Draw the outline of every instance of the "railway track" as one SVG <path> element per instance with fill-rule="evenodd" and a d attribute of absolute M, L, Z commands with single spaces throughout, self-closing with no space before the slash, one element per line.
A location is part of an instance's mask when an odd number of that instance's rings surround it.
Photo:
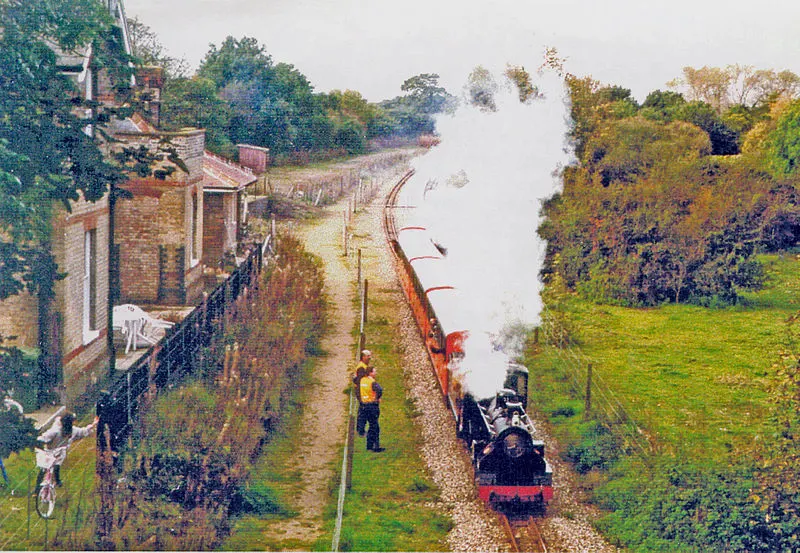
<path fill-rule="evenodd" d="M 385 236 L 390 243 L 397 238 L 397 231 L 395 223 L 393 210 L 396 206 L 397 197 L 404 184 L 409 180 L 415 171 L 410 170 L 396 183 L 387 195 L 385 200 L 383 212 L 383 228 Z M 392 249 L 393 253 L 396 253 L 393 247 Z"/>
<path fill-rule="evenodd" d="M 535 517 L 529 516 L 510 517 L 504 514 L 499 514 L 502 524 L 505 529 L 512 544 L 514 553 L 526 552 L 539 553 L 548 553 L 548 548 Z"/>

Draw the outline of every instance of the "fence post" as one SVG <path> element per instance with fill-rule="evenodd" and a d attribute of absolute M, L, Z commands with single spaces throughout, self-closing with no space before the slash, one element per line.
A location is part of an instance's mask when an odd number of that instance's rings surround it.
<path fill-rule="evenodd" d="M 34 471 L 29 471 L 27 477 L 27 529 L 26 538 L 30 539 L 31 513 L 31 499 L 32 495 L 31 488 L 31 476 Z"/>
<path fill-rule="evenodd" d="M 350 400 L 348 424 L 347 470 L 345 485 L 347 490 L 351 490 L 352 480 L 352 473 L 354 452 L 355 434 L 355 421 L 354 410 L 357 408 L 353 399 L 354 395 L 357 391 L 353 390 L 351 394 Z"/>
<path fill-rule="evenodd" d="M 585 403 L 584 420 L 588 420 L 590 415 L 591 407 L 591 393 L 592 371 L 593 370 L 592 363 L 589 363 L 587 369 L 587 377 L 585 397 Z"/>
<path fill-rule="evenodd" d="M 368 291 L 368 279 L 364 278 L 364 286 L 362 300 L 362 329 L 364 328 L 368 320 L 367 315 Z"/>
<path fill-rule="evenodd" d="M 126 407 L 127 425 L 130 426 L 132 422 L 131 415 L 131 373 L 129 370 L 126 374 L 126 380 L 127 384 L 126 391 Z"/>
<path fill-rule="evenodd" d="M 361 295 L 362 285 L 361 279 L 362 273 L 362 252 L 361 248 L 358 248 L 357 253 L 357 281 L 359 297 Z"/>
<path fill-rule="evenodd" d="M 343 256 L 347 256 L 348 247 L 347 238 L 347 227 L 348 223 L 347 218 L 347 210 L 343 214 L 343 245 L 344 251 Z"/>

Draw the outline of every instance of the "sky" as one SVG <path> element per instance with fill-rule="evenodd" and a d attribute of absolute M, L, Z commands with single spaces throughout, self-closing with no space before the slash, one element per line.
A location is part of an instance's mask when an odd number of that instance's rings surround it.
<path fill-rule="evenodd" d="M 479 64 L 493 71 L 509 64 L 521 65 L 523 59 L 541 61 L 544 47 L 555 47 L 567 61 L 565 69 L 579 76 L 589 75 L 601 82 L 629 88 L 640 102 L 651 90 L 666 89 L 667 82 L 681 75 L 682 67 L 723 66 L 737 63 L 763 69 L 788 69 L 800 75 L 800 2 L 785 0 L 740 1 L 674 0 L 667 2 L 620 0 L 171 0 L 125 0 L 128 17 L 137 17 L 157 34 L 170 55 L 187 60 L 194 71 L 212 44 L 220 45 L 227 36 L 257 38 L 276 62 L 290 63 L 308 78 L 317 92 L 354 89 L 374 103 L 403 94 L 399 88 L 407 78 L 422 73 L 436 73 L 447 90 L 457 95 L 470 71 Z"/>

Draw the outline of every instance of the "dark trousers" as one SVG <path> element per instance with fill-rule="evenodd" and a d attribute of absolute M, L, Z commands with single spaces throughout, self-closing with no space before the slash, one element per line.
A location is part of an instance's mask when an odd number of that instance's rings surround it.
<path fill-rule="evenodd" d="M 357 413 L 356 428 L 359 435 L 362 436 L 365 434 L 365 427 L 366 423 L 365 412 L 363 406 L 363 404 L 359 402 L 358 412 Z"/>
<path fill-rule="evenodd" d="M 365 426 L 367 427 L 366 440 L 367 441 L 366 448 L 369 450 L 379 449 L 380 445 L 380 427 L 379 423 L 380 407 L 378 403 L 366 403 L 361 405 L 361 410 L 364 414 Z"/>

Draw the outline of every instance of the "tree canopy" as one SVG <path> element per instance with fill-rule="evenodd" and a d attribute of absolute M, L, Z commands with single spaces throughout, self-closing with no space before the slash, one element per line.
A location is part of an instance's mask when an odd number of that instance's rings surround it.
<path fill-rule="evenodd" d="M 0 137 L 0 243 L 0 300 L 15 294 L 26 288 L 34 292 L 51 283 L 56 271 L 52 254 L 40 244 L 49 242 L 51 230 L 50 221 L 53 205 L 59 203 L 69 210 L 70 202 L 83 198 L 94 202 L 106 193 L 109 183 L 121 181 L 125 168 L 105 157 L 96 139 L 85 131 L 89 125 L 102 126 L 110 115 L 96 103 L 87 102 L 80 111 L 81 101 L 72 81 L 60 71 L 53 45 L 64 52 L 84 52 L 91 44 L 97 63 L 102 65 L 117 84 L 119 93 L 125 93 L 127 61 L 111 30 L 111 20 L 103 5 L 93 0 L 13 0 L 0 5 L 0 20 L 4 21 L 0 41 Z"/>
<path fill-rule="evenodd" d="M 778 85 L 778 73 L 732 67 L 684 72 L 692 87 L 689 100 L 676 91 L 653 91 L 639 107 L 626 88 L 602 85 L 588 77 L 567 76 L 573 125 L 570 132 L 579 162 L 563 171 L 563 191 L 545 203 L 540 233 L 549 243 L 543 274 L 548 280 L 556 275 L 568 286 L 597 301 L 637 305 L 657 305 L 664 302 L 692 302 L 706 305 L 737 303 L 740 291 L 761 285 L 763 271 L 753 256 L 758 251 L 770 251 L 795 245 L 800 237 L 796 168 L 800 158 L 800 110 L 798 100 L 786 101 L 786 95 L 794 94 L 792 86 Z M 742 94 L 741 86 L 749 74 L 751 90 L 780 90 L 780 94 Z M 793 82 L 784 74 L 780 83 Z"/>

